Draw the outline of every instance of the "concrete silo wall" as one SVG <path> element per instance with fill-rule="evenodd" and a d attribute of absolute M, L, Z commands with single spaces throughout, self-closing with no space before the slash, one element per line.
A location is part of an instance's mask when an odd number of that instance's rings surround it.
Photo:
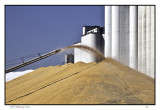
<path fill-rule="evenodd" d="M 120 13 L 119 11 L 120 15 L 119 21 L 120 21 L 119 25 L 120 23 L 119 29 L 120 27 L 119 32 L 120 30 L 119 37 L 120 37 L 119 40 L 119 47 L 120 51 L 119 55 L 120 59 L 119 60 L 122 64 L 127 65 L 129 65 L 129 43 L 130 45 L 129 38 L 129 30 L 130 32 L 129 27 L 129 6 L 121 6 L 119 7 L 120 9 Z"/>
<path fill-rule="evenodd" d="M 140 5 L 138 8 L 138 69 L 141 73 L 142 71 L 142 8 Z"/>
<path fill-rule="evenodd" d="M 74 63 L 76 63 L 82 60 L 81 57 L 81 49 L 77 48 L 74 48 Z M 77 44 L 73 44 L 76 45 L 80 45 L 82 43 L 75 43 Z"/>
<path fill-rule="evenodd" d="M 104 54 L 106 58 L 107 57 L 112 57 L 112 6 L 106 6 L 105 9 L 105 38 L 104 36 L 105 40 L 105 44 L 104 49 L 105 49 L 104 53 L 106 54 Z"/>
<path fill-rule="evenodd" d="M 151 74 L 150 72 L 151 75 L 150 76 L 154 77 L 155 69 L 155 6 L 151 6 L 151 72 L 150 70 Z"/>
<path fill-rule="evenodd" d="M 155 41 L 155 31 L 154 26 L 155 28 L 155 23 L 154 19 L 155 19 L 154 15 L 155 13 L 154 6 L 139 6 L 138 9 L 138 40 L 139 40 L 138 43 L 138 69 L 139 71 L 144 73 L 152 77 L 154 77 L 155 71 L 155 53 L 154 49 Z"/>
<path fill-rule="evenodd" d="M 141 9 L 142 7 L 141 15 L 142 13 L 142 71 L 140 72 L 146 73 L 146 6 L 142 6 Z"/>
<path fill-rule="evenodd" d="M 149 76 L 151 72 L 151 8 L 152 7 L 148 6 L 146 8 L 146 72 Z"/>
<path fill-rule="evenodd" d="M 130 6 L 129 9 L 130 7 L 129 12 L 129 19 L 130 17 L 129 24 L 129 38 L 128 36 L 130 45 L 129 48 L 129 66 L 134 69 L 137 70 L 138 70 L 138 19 L 137 21 L 138 17 L 138 7 L 136 6 Z"/>
<path fill-rule="evenodd" d="M 81 54 L 80 52 L 81 56 L 81 61 L 84 62 L 86 61 L 86 51 L 81 49 Z M 86 41 L 86 39 L 83 35 L 81 38 L 81 44 L 84 45 L 85 45 Z"/>
<path fill-rule="evenodd" d="M 91 33 L 84 35 L 80 38 L 82 38 L 81 43 L 84 45 L 89 46 L 93 48 L 98 50 L 103 53 L 102 47 L 103 49 L 104 45 L 104 41 L 102 35 L 97 33 Z M 92 53 L 88 51 L 84 51 L 82 52 L 83 56 L 82 61 L 87 63 L 92 62 L 97 62 L 96 56 Z"/>
<path fill-rule="evenodd" d="M 112 58 L 118 61 L 119 61 L 120 57 L 119 59 L 120 53 L 120 43 L 119 45 L 120 41 L 120 18 L 119 20 L 120 16 L 120 7 L 118 6 L 112 6 Z"/>
<path fill-rule="evenodd" d="M 87 45 L 88 46 L 96 49 L 98 39 L 97 38 L 96 34 L 86 34 L 88 35 L 84 36 L 86 39 L 85 45 Z M 86 52 L 86 63 L 92 62 L 96 62 L 96 58 L 95 55 L 90 52 Z"/>
<path fill-rule="evenodd" d="M 106 6 L 105 9 L 105 50 L 105 57 L 111 57 L 116 60 L 122 63 L 122 64 L 129 65 L 129 30 L 129 6 Z"/>
<path fill-rule="evenodd" d="M 154 38 L 155 34 L 154 27 L 155 29 L 154 12 L 154 6 L 105 6 L 105 50 L 104 48 L 105 53 L 105 57 L 111 57 L 116 60 L 132 68 L 148 75 L 154 77 L 154 68 L 155 68 L 154 64 L 155 59 L 154 56 Z"/>

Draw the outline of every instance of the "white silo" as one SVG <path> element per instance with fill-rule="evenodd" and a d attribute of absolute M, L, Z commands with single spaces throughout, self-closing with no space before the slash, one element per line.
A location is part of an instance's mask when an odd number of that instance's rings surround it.
<path fill-rule="evenodd" d="M 130 59 L 129 57 L 130 64 L 129 66 L 134 69 L 137 70 L 138 70 L 138 18 L 137 20 L 138 14 L 138 7 L 136 6 L 130 6 L 130 13 L 129 18 L 130 16 L 130 23 L 129 21 L 130 26 L 129 31 L 130 29 L 130 38 L 129 36 L 130 40 L 129 42 L 130 44 L 129 48 L 130 52 L 129 52 L 130 54 L 129 55 Z"/>
<path fill-rule="evenodd" d="M 120 28 L 120 18 L 119 20 L 120 16 L 120 15 L 119 11 L 120 13 L 119 6 L 112 6 L 112 58 L 118 61 L 119 61 L 120 48 L 119 50 L 120 44 L 119 45 L 120 41 L 119 38 Z"/>
<path fill-rule="evenodd" d="M 82 41 L 82 45 L 83 43 L 85 45 L 96 49 L 97 44 L 96 46 L 97 42 L 97 35 L 93 33 L 89 33 L 91 34 L 88 34 L 84 36 L 82 37 L 84 37 L 84 41 Z M 87 63 L 92 62 L 96 62 L 96 58 L 95 55 L 88 51 L 89 52 L 85 52 L 85 62 Z"/>
<path fill-rule="evenodd" d="M 74 48 L 74 63 L 76 63 L 80 61 L 81 61 L 81 49 L 77 48 Z M 75 45 L 80 45 L 82 43 L 79 42 L 77 43 L 73 44 Z"/>
<path fill-rule="evenodd" d="M 155 6 L 151 6 L 151 76 L 154 77 L 155 69 L 155 53 L 154 55 L 155 51 Z"/>
<path fill-rule="evenodd" d="M 134 69 L 139 71 L 152 77 L 154 77 L 155 68 L 154 64 L 155 59 L 154 55 L 155 49 L 154 51 L 155 34 L 154 30 L 155 26 L 155 20 L 154 22 L 155 12 L 155 6 L 105 6 L 105 56 L 108 57 L 110 56 L 121 63 L 126 65 Z"/>
<path fill-rule="evenodd" d="M 116 60 L 122 63 L 122 64 L 129 65 L 129 6 L 105 6 L 105 57 L 111 57 Z"/>
<path fill-rule="evenodd" d="M 138 71 L 142 72 L 142 7 L 144 6 L 138 6 Z"/>
<path fill-rule="evenodd" d="M 112 6 L 105 6 L 105 45 L 104 49 L 105 49 L 104 51 L 105 55 L 104 53 L 105 57 L 112 57 Z"/>
<path fill-rule="evenodd" d="M 119 17 L 120 17 L 119 20 L 120 25 L 119 26 L 119 59 L 120 63 L 121 63 L 128 66 L 129 64 L 129 42 L 130 44 L 129 39 L 129 6 L 119 6 L 120 11 L 119 14 L 120 14 Z"/>
<path fill-rule="evenodd" d="M 145 73 L 146 73 L 146 6 L 142 6 L 142 72 Z"/>
<path fill-rule="evenodd" d="M 84 45 L 91 47 L 98 50 L 103 53 L 104 53 L 104 39 L 102 35 L 103 33 L 103 28 L 101 28 L 98 26 L 86 26 L 84 27 L 83 28 L 83 34 L 84 34 L 81 38 L 81 44 Z M 92 62 L 96 62 L 99 60 L 97 59 L 95 54 L 89 51 L 86 51 L 82 50 L 82 53 L 81 53 L 83 57 L 82 60 L 82 61 L 87 63 Z"/>
<path fill-rule="evenodd" d="M 146 6 L 146 72 L 149 76 L 151 74 L 151 70 L 150 72 L 151 68 L 151 7 L 150 6 Z"/>
<path fill-rule="evenodd" d="M 86 55 L 87 51 L 83 49 L 81 49 L 81 54 L 80 52 L 81 56 L 81 60 L 82 62 L 86 62 L 87 56 L 86 57 L 87 53 Z M 86 45 L 86 40 L 85 35 L 81 37 L 81 43 L 82 45 Z"/>
<path fill-rule="evenodd" d="M 154 64 L 155 61 L 154 56 L 154 39 L 155 35 L 153 34 L 155 34 L 154 29 L 155 24 L 154 19 L 154 6 L 138 6 L 138 71 L 139 71 L 148 75 L 152 77 L 154 77 L 154 71 L 155 73 L 154 69 L 155 71 Z"/>
<path fill-rule="evenodd" d="M 96 40 L 96 35 L 92 33 L 93 34 L 87 34 L 82 37 L 82 44 L 93 48 L 96 48 L 96 42 L 97 38 Z M 95 59 L 94 53 L 93 55 L 92 53 L 88 51 L 81 52 L 83 53 L 83 61 L 87 63 L 91 62 L 95 62 L 96 61 L 96 57 Z"/>

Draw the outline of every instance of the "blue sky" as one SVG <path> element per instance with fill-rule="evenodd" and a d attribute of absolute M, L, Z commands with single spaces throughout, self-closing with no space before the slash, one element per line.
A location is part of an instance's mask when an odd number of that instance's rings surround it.
<path fill-rule="evenodd" d="M 29 55 L 34 54 L 41 52 L 48 52 L 58 48 L 66 47 L 67 46 L 72 45 L 76 42 L 80 41 L 80 38 L 82 34 L 82 26 L 86 25 L 95 26 L 93 25 L 98 25 L 102 27 L 104 27 L 104 6 L 6 6 L 5 11 L 6 16 L 5 17 L 5 25 L 6 51 L 6 57 L 7 65 L 21 62 L 20 60 L 13 62 L 9 62 L 8 64 L 8 61 L 12 60 Z M 35 69 L 41 67 L 52 65 L 58 65 L 58 64 L 62 65 L 64 61 L 64 54 L 66 53 L 60 53 L 60 54 L 52 56 L 48 58 L 18 70 Z M 27 58 L 29 59 L 23 59 L 26 61 L 32 58 Z M 71 51 L 67 51 L 68 53 L 72 53 Z M 11 66 L 7 66 L 7 68 L 12 66 L 14 65 L 9 65 Z"/>

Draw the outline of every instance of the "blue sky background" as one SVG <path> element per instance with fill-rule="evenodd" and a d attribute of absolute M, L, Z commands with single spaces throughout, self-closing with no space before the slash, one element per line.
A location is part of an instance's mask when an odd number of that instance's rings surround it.
<path fill-rule="evenodd" d="M 6 37 L 5 35 L 6 41 L 6 65 L 11 64 L 18 63 L 22 60 L 18 60 L 14 62 L 8 62 L 8 61 L 16 59 L 22 57 L 41 52 L 48 52 L 58 48 L 66 47 L 67 46 L 72 45 L 76 42 L 80 41 L 80 38 L 82 34 L 82 26 L 87 25 L 93 26 L 96 25 L 103 27 L 104 27 L 104 6 L 6 6 L 5 11 L 6 16 L 5 17 L 5 31 Z M 64 54 L 67 53 L 74 53 L 71 51 L 66 51 L 66 52 L 55 55 L 48 58 L 35 63 L 18 70 L 35 69 L 41 67 L 52 65 L 62 65 L 64 61 Z M 27 59 L 23 59 L 26 61 L 30 59 L 35 57 L 31 57 Z M 6 66 L 6 68 L 14 66 L 15 65 L 9 65 L 11 66 Z"/>

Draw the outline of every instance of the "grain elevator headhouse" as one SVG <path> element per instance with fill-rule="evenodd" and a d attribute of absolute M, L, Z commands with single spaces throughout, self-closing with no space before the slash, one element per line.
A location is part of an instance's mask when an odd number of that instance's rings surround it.
<path fill-rule="evenodd" d="M 79 45 L 79 44 L 88 46 L 98 50 L 102 53 L 104 53 L 104 40 L 103 35 L 104 37 L 104 28 L 97 26 L 83 26 L 83 35 L 81 37 L 81 42 L 75 44 L 75 45 Z M 90 52 L 84 51 L 86 50 L 78 49 L 74 49 L 74 53 L 75 57 L 74 61 L 75 63 L 79 61 L 82 61 L 87 63 L 92 62 L 96 62 L 98 61 L 95 55 Z"/>

